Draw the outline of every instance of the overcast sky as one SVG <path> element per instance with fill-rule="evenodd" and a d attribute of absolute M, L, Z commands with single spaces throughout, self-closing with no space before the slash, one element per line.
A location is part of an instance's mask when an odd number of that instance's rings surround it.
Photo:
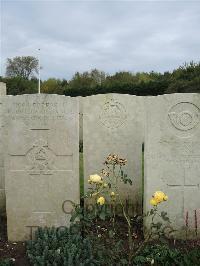
<path fill-rule="evenodd" d="M 1 1 L 1 75 L 5 75 L 5 65 L 6 59 L 16 56 L 27 55 L 37 56 L 37 49 L 41 48 L 41 63 L 43 68 L 41 72 L 41 79 L 52 77 L 70 79 L 76 71 L 82 72 L 96 68 L 111 74 L 117 71 L 158 71 L 162 72 L 176 68 L 186 61 L 200 61 L 200 1 L 114 1 L 48 1 L 17 1 Z"/>

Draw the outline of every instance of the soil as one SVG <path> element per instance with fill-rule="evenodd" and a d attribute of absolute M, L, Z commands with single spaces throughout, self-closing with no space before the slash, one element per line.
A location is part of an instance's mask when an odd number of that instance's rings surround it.
<path fill-rule="evenodd" d="M 14 263 L 14 265 L 19 266 L 30 266 L 30 265 L 26 256 L 25 242 L 18 242 L 17 243 L 13 242 L 9 242 L 7 241 L 6 230 L 7 232 L 6 223 L 6 219 L 4 215 L 2 216 L 0 216 L 0 261 L 3 259 L 12 259 Z"/>

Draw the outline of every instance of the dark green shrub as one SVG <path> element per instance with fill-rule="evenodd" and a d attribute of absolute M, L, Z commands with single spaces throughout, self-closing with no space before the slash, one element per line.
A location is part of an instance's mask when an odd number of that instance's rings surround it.
<path fill-rule="evenodd" d="M 113 260 L 111 252 L 113 251 L 114 259 L 120 261 L 120 257 L 116 257 L 116 247 L 110 252 L 110 250 L 105 248 L 101 242 L 97 243 L 91 238 L 81 236 L 79 229 L 75 226 L 69 228 L 64 228 L 60 229 L 52 228 L 39 228 L 36 233 L 35 240 L 27 241 L 27 255 L 32 265 L 37 266 L 47 265 L 62 266 L 70 266 L 77 265 L 75 266 L 109 265 L 117 265 L 116 263 L 111 264 L 112 260 Z M 125 265 L 121 259 L 122 262 L 118 265 Z"/>
<path fill-rule="evenodd" d="M 187 252 L 185 251 L 181 251 L 175 248 L 171 248 L 167 245 L 163 244 L 158 244 L 154 245 L 148 244 L 140 253 L 139 255 L 135 257 L 133 261 L 133 265 L 138 265 L 136 266 L 145 265 L 150 265 L 152 264 L 156 266 L 199 266 L 200 264 L 200 248 L 196 248 L 192 250 Z"/>
<path fill-rule="evenodd" d="M 192 250 L 187 253 L 183 254 L 183 258 L 184 264 L 181 265 L 185 265 L 198 266 L 200 265 L 200 247 L 196 247 L 196 248 Z"/>
<path fill-rule="evenodd" d="M 128 265 L 128 257 L 120 242 L 113 241 L 113 243 L 109 241 L 109 246 L 106 246 L 103 239 L 95 237 L 84 237 L 77 226 L 72 226 L 69 228 L 64 228 L 60 229 L 52 228 L 40 228 L 36 233 L 35 240 L 27 241 L 27 255 L 30 261 L 31 265 L 38 266 L 48 266 L 52 265 L 57 266 L 93 266 L 97 265 L 102 266 L 111 265 L 109 266 L 120 265 Z M 143 266 L 147 265 L 164 266 L 200 266 L 200 248 L 198 247 L 189 251 L 176 249 L 175 247 L 171 248 L 166 244 L 156 244 L 148 243 L 132 261 L 132 265 Z M 0 266 L 8 266 L 13 265 L 12 261 L 8 261 L 0 262 Z"/>
<path fill-rule="evenodd" d="M 133 261 L 133 265 L 149 265 L 152 263 L 153 265 L 166 266 L 177 265 L 181 265 L 178 263 L 182 260 L 182 256 L 181 252 L 174 248 L 175 249 L 171 249 L 166 245 L 158 245 L 160 244 L 155 245 L 151 245 L 149 244 L 141 251 L 139 255 L 135 257 Z"/>
<path fill-rule="evenodd" d="M 0 266 L 10 266 L 14 265 L 13 261 L 10 259 L 2 259 L 4 260 L 0 260 Z"/>

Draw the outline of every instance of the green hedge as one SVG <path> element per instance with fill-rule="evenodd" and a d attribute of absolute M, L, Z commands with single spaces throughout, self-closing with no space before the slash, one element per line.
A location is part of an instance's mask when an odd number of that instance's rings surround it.
<path fill-rule="evenodd" d="M 170 248 L 168 245 L 164 244 L 160 244 L 152 245 L 148 244 L 133 261 L 133 265 L 141 266 L 146 265 L 150 265 L 152 264 L 156 266 L 199 266 L 200 264 L 200 247 L 196 247 L 196 248 L 190 251 L 184 250 L 181 251 L 175 248 Z"/>
<path fill-rule="evenodd" d="M 27 254 L 30 261 L 32 265 L 37 266 L 46 266 L 50 265 L 59 266 L 74 266 L 72 265 L 81 266 L 105 265 L 105 258 L 100 250 L 96 250 L 93 245 L 91 240 L 88 238 L 84 238 L 76 227 L 71 227 L 69 228 L 63 228 L 59 229 L 51 228 L 40 228 L 36 233 L 36 238 L 32 241 L 28 241 L 27 246 Z"/>
<path fill-rule="evenodd" d="M 13 266 L 14 264 L 12 260 L 13 259 L 2 259 L 4 260 L 0 260 L 0 266 Z"/>
<path fill-rule="evenodd" d="M 117 247 L 117 243 L 106 248 L 103 243 L 97 241 L 99 240 L 87 237 L 83 237 L 78 227 L 76 226 L 72 226 L 69 228 L 63 228 L 59 229 L 51 228 L 40 228 L 36 233 L 35 240 L 29 241 L 27 243 L 27 255 L 30 261 L 31 265 L 36 266 L 93 266 L 97 265 L 102 266 L 108 265 L 112 266 L 117 265 L 128 265 L 128 260 L 126 253 L 120 245 L 118 250 Z M 151 265 L 160 266 L 200 266 L 200 248 L 197 247 L 190 251 L 177 249 L 173 247 L 172 248 L 165 244 L 156 244 L 148 243 L 137 256 L 133 258 L 131 266 L 135 266 Z M 10 264 L 0 264 L 1 266 L 12 265 Z"/>

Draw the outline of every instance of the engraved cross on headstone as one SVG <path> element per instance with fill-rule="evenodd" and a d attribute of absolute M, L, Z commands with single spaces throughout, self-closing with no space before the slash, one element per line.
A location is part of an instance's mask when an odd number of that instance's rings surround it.
<path fill-rule="evenodd" d="M 185 213 L 189 210 L 186 208 L 185 195 L 185 194 L 188 189 L 199 189 L 200 185 L 200 184 L 193 182 L 192 183 L 191 176 L 190 168 L 192 168 L 192 161 L 188 160 L 190 161 L 184 161 L 182 162 L 183 172 L 183 178 L 181 184 L 174 184 L 177 182 L 171 182 L 167 183 L 167 186 L 172 189 L 177 189 L 181 192 L 182 196 L 182 208 L 181 212 L 184 218 Z M 195 194 L 195 190 L 194 191 Z"/>

